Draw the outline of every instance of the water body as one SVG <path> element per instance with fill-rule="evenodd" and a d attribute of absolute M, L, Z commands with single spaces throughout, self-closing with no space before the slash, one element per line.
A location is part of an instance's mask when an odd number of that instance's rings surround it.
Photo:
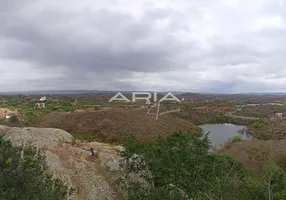
<path fill-rule="evenodd" d="M 230 124 L 205 124 L 200 126 L 203 130 L 204 134 L 210 133 L 209 134 L 208 136 L 214 148 L 221 148 L 226 142 L 230 141 L 232 137 L 236 136 L 240 136 L 244 139 L 242 140 L 249 140 L 252 138 L 251 136 L 247 134 L 247 127 L 245 126 L 241 126 Z"/>

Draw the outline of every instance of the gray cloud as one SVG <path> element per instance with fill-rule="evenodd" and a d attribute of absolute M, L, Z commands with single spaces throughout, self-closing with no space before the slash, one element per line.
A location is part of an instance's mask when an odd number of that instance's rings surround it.
<path fill-rule="evenodd" d="M 150 89 L 204 91 L 240 92 L 247 90 L 267 90 L 273 88 L 285 91 L 286 72 L 284 68 L 286 50 L 285 46 L 286 42 L 285 30 L 286 8 L 284 1 L 274 0 L 253 1 L 219 0 L 215 2 L 208 0 L 191 2 L 186 0 L 172 1 L 167 0 L 149 1 L 143 1 L 111 0 L 99 3 L 85 0 L 81 2 L 73 0 L 48 1 L 40 0 L 24 0 L 20 2 L 13 0 L 0 0 L 0 70 L 3 78 L 0 82 L 0 90 L 61 89 Z M 16 83 L 6 82 L 12 78 Z"/>
<path fill-rule="evenodd" d="M 54 30 L 74 17 L 71 13 L 66 14 L 59 11 L 47 11 L 42 13 L 34 18 L 26 18 L 20 15 L 9 14 L 9 23 L 5 23 L 0 34 L 5 37 L 19 42 L 8 43 L 3 54 L 4 58 L 25 60 L 31 62 L 36 62 L 43 66 L 47 66 L 51 67 L 58 66 L 67 66 L 71 69 L 89 70 L 93 71 L 98 70 L 108 71 L 118 69 L 124 71 L 149 71 L 166 70 L 176 63 L 168 58 L 175 56 L 192 47 L 191 44 L 180 42 L 169 33 L 161 33 L 154 28 L 154 20 L 153 22 L 147 14 L 147 21 L 144 16 L 140 21 L 136 21 L 131 15 L 115 13 L 107 10 L 100 10 L 87 14 L 81 13 L 83 17 L 84 28 L 90 29 L 91 33 L 86 38 L 84 34 L 85 30 L 77 30 L 69 31 L 68 27 L 63 30 Z M 154 19 L 163 17 L 161 11 L 156 15 L 157 10 L 153 10 L 146 13 L 151 13 Z M 51 15 L 51 18 L 46 17 Z M 79 28 L 82 28 L 80 23 Z M 79 34 L 79 36 L 74 35 Z"/>

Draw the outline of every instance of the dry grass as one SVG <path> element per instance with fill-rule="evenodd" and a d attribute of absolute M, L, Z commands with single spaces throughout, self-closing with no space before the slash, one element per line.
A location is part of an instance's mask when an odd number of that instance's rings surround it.
<path fill-rule="evenodd" d="M 270 140 L 266 141 L 254 139 L 249 141 L 242 141 L 238 143 L 229 144 L 218 151 L 218 153 L 223 154 L 230 154 L 234 156 L 246 166 L 253 169 L 257 170 L 261 170 L 262 166 L 267 163 L 273 163 L 286 166 L 286 140 Z"/>
<path fill-rule="evenodd" d="M 113 109 L 104 110 L 100 112 L 70 113 L 53 112 L 53 113 L 47 115 L 35 124 L 37 126 L 58 128 L 63 129 L 73 134 L 90 135 L 94 134 L 103 137 L 104 141 L 119 143 L 124 141 L 129 136 L 134 135 L 140 140 L 146 142 L 153 141 L 159 136 L 167 136 L 176 131 L 193 131 L 197 133 L 201 133 L 201 129 L 191 123 L 171 115 L 161 115 L 157 121 L 155 120 L 155 116 L 146 114 L 147 112 L 129 108 L 130 109 L 118 108 L 111 108 Z"/>
<path fill-rule="evenodd" d="M 262 140 L 277 139 L 281 140 L 282 139 L 286 139 L 286 119 L 280 119 L 282 120 L 277 120 L 269 121 L 269 123 L 264 126 L 260 128 L 258 128 L 250 127 L 250 134 L 254 137 Z"/>

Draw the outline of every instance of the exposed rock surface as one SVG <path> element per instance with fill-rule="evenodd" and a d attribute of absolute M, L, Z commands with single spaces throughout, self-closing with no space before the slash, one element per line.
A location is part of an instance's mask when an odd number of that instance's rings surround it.
<path fill-rule="evenodd" d="M 54 176 L 60 178 L 71 186 L 77 190 L 72 197 L 69 198 L 72 200 L 118 200 L 123 199 L 122 192 L 119 192 L 119 188 L 115 183 L 116 176 L 111 175 L 120 170 L 119 163 L 122 158 L 117 153 L 122 150 L 123 147 L 93 142 L 94 143 L 82 143 L 74 141 L 74 138 L 67 132 L 62 130 L 49 128 L 13 128 L 4 126 L 0 126 L 0 137 L 4 139 L 10 139 L 14 145 L 32 145 L 38 147 L 46 156 L 46 160 L 49 167 Z"/>

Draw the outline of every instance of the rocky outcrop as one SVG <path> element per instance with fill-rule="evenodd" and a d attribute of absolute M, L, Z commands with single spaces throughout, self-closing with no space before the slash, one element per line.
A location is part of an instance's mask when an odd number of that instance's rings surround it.
<path fill-rule="evenodd" d="M 49 128 L 13 128 L 4 126 L 0 126 L 0 137 L 4 139 L 10 139 L 14 145 L 31 145 L 35 146 L 45 154 L 47 163 L 51 172 L 55 175 L 54 176 L 61 179 L 72 187 L 76 189 L 76 192 L 69 198 L 72 200 L 118 200 L 123 199 L 124 192 L 119 188 L 115 182 L 117 178 L 116 174 L 120 172 L 120 166 L 119 164 L 122 159 L 117 153 L 122 150 L 123 147 L 93 142 L 94 143 L 83 143 L 75 141 L 73 137 L 67 132 L 62 130 Z"/>
<path fill-rule="evenodd" d="M 0 136 L 4 139 L 9 139 L 16 145 L 22 145 L 26 143 L 26 145 L 32 145 L 37 146 L 41 148 L 47 147 L 52 148 L 58 145 L 59 143 L 64 142 L 69 142 L 69 143 L 73 141 L 73 136 L 69 134 L 69 133 L 59 129 L 45 128 L 41 129 L 37 128 L 22 128 L 12 127 L 0 126 Z"/>

